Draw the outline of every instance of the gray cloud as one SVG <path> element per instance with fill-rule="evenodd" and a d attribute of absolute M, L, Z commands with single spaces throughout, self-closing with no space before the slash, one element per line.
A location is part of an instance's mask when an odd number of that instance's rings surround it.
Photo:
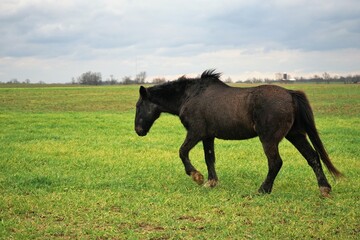
<path fill-rule="evenodd" d="M 54 6 L 48 3 L 31 4 L 19 8 L 11 14 L 1 16 L 1 32 L 4 37 L 1 52 L 11 55 L 19 56 L 20 51 L 25 55 L 38 53 L 39 55 L 68 54 L 79 45 L 88 46 L 92 48 L 118 48 L 136 45 L 139 49 L 176 48 L 180 46 L 205 44 L 210 46 L 229 47 L 253 46 L 294 48 L 308 50 L 359 47 L 360 19 L 358 13 L 360 9 L 358 1 L 349 1 L 354 4 L 334 3 L 333 1 L 319 2 L 300 1 L 297 5 L 280 5 L 273 2 L 264 3 L 254 2 L 250 4 L 230 4 L 218 10 L 213 7 L 199 4 L 189 8 L 182 8 L 183 2 L 178 2 L 156 5 L 156 1 L 151 4 L 140 3 L 136 5 L 125 1 L 121 4 L 111 7 L 97 3 L 90 4 L 86 2 L 74 5 Z M 11 42 L 17 45 L 15 49 L 5 47 Z"/>
<path fill-rule="evenodd" d="M 302 1 L 295 5 L 278 5 L 269 3 L 264 5 L 254 4 L 249 6 L 236 8 L 229 11 L 213 17 L 214 29 L 219 35 L 225 36 L 227 42 L 236 46 L 261 45 L 268 47 L 276 46 L 285 48 L 309 50 L 346 48 L 360 47 L 360 33 L 359 29 L 360 23 L 360 18 L 358 14 L 360 7 L 359 3 L 355 2 L 348 6 L 343 6 L 344 2 L 339 2 L 335 3 L 332 1 L 315 2 Z"/>
<path fill-rule="evenodd" d="M 5 1 L 0 2 L 0 58 L 14 58 L 19 60 L 23 58 L 46 59 L 58 59 L 90 66 L 89 61 L 117 61 L 123 63 L 132 62 L 136 59 L 146 59 L 150 62 L 155 61 L 149 59 L 172 59 L 179 61 L 192 61 L 192 56 L 200 59 L 204 54 L 228 51 L 239 51 L 243 53 L 257 55 L 260 51 L 265 55 L 273 51 L 323 52 L 347 49 L 360 49 L 360 2 L 356 0 L 331 1 L 310 1 L 306 0 L 286 1 L 279 0 L 267 1 L 207 1 L 203 0 L 189 1 L 91 1 L 63 1 L 57 2 L 36 0 L 30 1 Z M 160 65 L 143 63 L 143 67 L 152 67 L 155 74 L 167 68 L 155 68 Z M 189 65 L 177 62 L 175 66 L 187 66 L 177 71 L 193 71 Z M 0 69 L 0 77 L 9 77 L 6 66 Z M 9 69 L 16 69 L 13 65 Z"/>

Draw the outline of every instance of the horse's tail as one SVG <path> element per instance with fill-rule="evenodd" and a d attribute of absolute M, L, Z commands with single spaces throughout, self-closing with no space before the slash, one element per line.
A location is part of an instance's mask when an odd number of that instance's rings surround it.
<path fill-rule="evenodd" d="M 336 168 L 332 163 L 325 149 L 317 131 L 313 114 L 310 104 L 304 92 L 298 91 L 290 91 L 291 94 L 296 103 L 297 107 L 297 112 L 296 116 L 297 124 L 300 124 L 305 130 L 313 146 L 318 154 L 319 154 L 322 161 L 325 165 L 329 171 L 335 178 L 342 176 L 342 173 L 338 170 Z"/>

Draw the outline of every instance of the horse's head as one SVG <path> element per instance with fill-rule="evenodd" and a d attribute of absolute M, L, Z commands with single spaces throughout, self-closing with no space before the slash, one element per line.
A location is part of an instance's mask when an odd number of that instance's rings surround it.
<path fill-rule="evenodd" d="M 156 104 L 150 101 L 150 95 L 145 87 L 141 86 L 139 91 L 140 95 L 139 99 L 136 105 L 135 127 L 135 129 L 136 133 L 140 136 L 145 136 L 148 132 L 156 119 L 160 116 L 161 112 Z"/>

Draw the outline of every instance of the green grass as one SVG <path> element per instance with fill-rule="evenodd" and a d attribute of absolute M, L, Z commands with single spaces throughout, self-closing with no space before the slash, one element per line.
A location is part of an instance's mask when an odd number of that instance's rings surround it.
<path fill-rule="evenodd" d="M 284 85 L 288 88 L 305 90 L 314 109 L 316 121 L 322 139 L 335 165 L 345 174 L 346 178 L 336 182 L 328 175 L 333 186 L 332 199 L 324 199 L 320 197 L 315 177 L 311 169 L 293 146 L 286 141 L 281 142 L 280 149 L 284 164 L 275 182 L 273 193 L 269 195 L 257 195 L 256 192 L 267 172 L 267 163 L 258 139 L 243 141 L 228 141 L 216 140 L 217 169 L 220 180 L 219 187 L 209 189 L 197 186 L 184 172 L 183 166 L 178 156 L 178 150 L 185 136 L 185 131 L 177 117 L 164 114 L 155 124 L 147 137 L 139 138 L 134 131 L 134 108 L 138 93 L 138 86 L 102 87 L 0 88 L 0 239 L 320 239 L 358 239 L 360 235 L 360 181 L 359 146 L 360 138 L 360 85 Z M 189 154 L 194 164 L 201 172 L 207 173 L 200 144 Z"/>

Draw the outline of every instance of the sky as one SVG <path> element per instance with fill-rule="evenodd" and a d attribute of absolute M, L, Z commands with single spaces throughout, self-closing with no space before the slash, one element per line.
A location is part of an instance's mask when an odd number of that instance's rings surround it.
<path fill-rule="evenodd" d="M 147 72 L 147 82 L 156 77 L 164 77 L 169 80 L 177 78 L 182 75 L 193 76 L 200 74 L 205 70 L 214 68 L 223 73 L 223 78 L 231 77 L 232 81 L 245 80 L 252 77 L 261 78 L 274 78 L 277 72 L 286 72 L 294 77 L 320 75 L 325 72 L 336 75 L 360 74 L 360 0 L 271 0 L 263 1 L 223 0 L 219 1 L 211 0 L 153 0 L 149 1 L 141 0 L 85 0 L 0 0 L 0 82 L 6 82 L 14 78 L 23 81 L 28 79 L 33 83 L 41 81 L 49 83 L 66 83 L 88 71 L 100 72 L 104 81 L 111 76 L 120 80 L 125 76 L 133 76 L 142 71 Z"/>

